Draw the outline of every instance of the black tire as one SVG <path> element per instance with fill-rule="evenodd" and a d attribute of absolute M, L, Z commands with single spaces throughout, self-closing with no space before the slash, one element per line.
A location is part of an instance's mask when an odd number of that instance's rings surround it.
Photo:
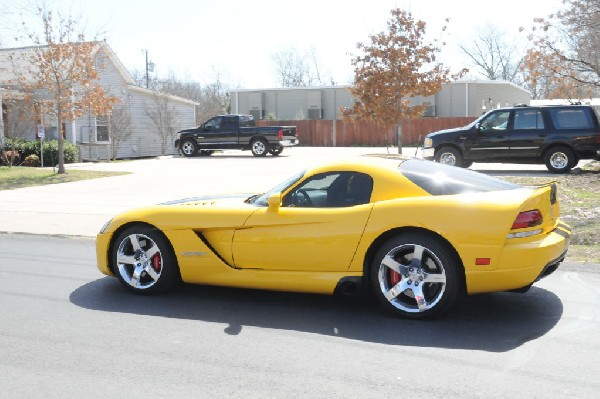
<path fill-rule="evenodd" d="M 138 294 L 155 294 L 170 290 L 181 281 L 178 264 L 172 249 L 167 240 L 159 230 L 146 225 L 136 225 L 126 229 L 117 236 L 112 246 L 111 257 L 114 273 L 122 284 L 129 290 Z"/>
<path fill-rule="evenodd" d="M 412 319 L 422 319 L 438 316 L 450 308 L 456 301 L 460 293 L 464 291 L 461 276 L 463 269 L 459 259 L 440 238 L 421 233 L 402 233 L 390 239 L 379 248 L 372 262 L 369 272 L 372 291 L 377 299 L 385 309 L 400 317 Z"/>
<path fill-rule="evenodd" d="M 465 168 L 469 168 L 471 165 L 472 167 L 473 161 L 467 160 L 463 160 L 462 167 Z"/>
<path fill-rule="evenodd" d="M 186 157 L 192 157 L 196 155 L 198 150 L 198 147 L 196 141 L 192 139 L 186 139 L 181 142 L 180 149 L 181 153 Z"/>
<path fill-rule="evenodd" d="M 278 147 L 273 147 L 269 149 L 269 153 L 274 156 L 277 156 L 281 154 L 284 148 L 283 146 L 276 146 Z"/>
<path fill-rule="evenodd" d="M 268 151 L 268 147 L 267 142 L 263 139 L 255 139 L 251 144 L 251 151 L 253 155 L 259 157 L 263 157 L 267 155 Z"/>
<path fill-rule="evenodd" d="M 463 167 L 463 157 L 459 150 L 453 147 L 443 147 L 436 151 L 434 158 L 436 162 L 452 166 Z"/>
<path fill-rule="evenodd" d="M 201 150 L 198 152 L 200 156 L 209 156 L 213 154 L 215 152 L 212 150 Z"/>
<path fill-rule="evenodd" d="M 577 163 L 576 157 L 571 149 L 567 147 L 563 146 L 557 146 L 549 149 L 546 153 L 544 157 L 544 161 L 547 168 L 550 172 L 560 174 L 569 172 Z"/>

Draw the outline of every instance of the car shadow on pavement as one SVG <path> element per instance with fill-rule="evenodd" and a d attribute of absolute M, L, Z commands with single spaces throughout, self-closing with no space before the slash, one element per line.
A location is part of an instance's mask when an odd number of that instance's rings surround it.
<path fill-rule="evenodd" d="M 400 319 L 386 313 L 371 299 L 359 297 L 342 297 L 203 286 L 183 285 L 171 293 L 158 296 L 142 296 L 128 293 L 115 278 L 106 277 L 81 286 L 70 294 L 70 301 L 75 305 L 92 310 L 222 323 L 226 324 L 224 332 L 231 335 L 242 334 L 245 326 L 299 331 L 375 343 L 404 346 L 433 347 L 502 352 L 511 350 L 546 334 L 557 324 L 563 314 L 563 307 L 559 298 L 551 292 L 534 286 L 527 294 L 499 293 L 472 296 L 464 299 L 440 319 L 420 321 Z"/>

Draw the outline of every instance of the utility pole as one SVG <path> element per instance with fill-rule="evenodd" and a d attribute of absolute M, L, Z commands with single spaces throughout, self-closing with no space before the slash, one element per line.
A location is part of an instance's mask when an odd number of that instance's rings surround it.
<path fill-rule="evenodd" d="M 143 52 L 145 53 L 145 72 L 146 88 L 149 89 L 149 72 L 154 72 L 154 70 L 155 64 L 148 59 L 148 50 L 144 48 Z"/>

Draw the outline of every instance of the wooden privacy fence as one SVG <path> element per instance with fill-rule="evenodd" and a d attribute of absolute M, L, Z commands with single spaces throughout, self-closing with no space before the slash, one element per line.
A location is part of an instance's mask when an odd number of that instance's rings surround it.
<path fill-rule="evenodd" d="M 257 126 L 296 126 L 300 145 L 305 146 L 327 147 L 336 146 L 377 146 L 396 145 L 396 128 L 383 129 L 372 122 L 348 122 L 341 120 L 289 120 L 281 121 L 259 120 Z M 475 117 L 429 117 L 407 120 L 402 124 L 402 145 L 416 145 L 422 143 L 424 136 L 429 133 L 440 130 L 464 126 L 473 121 Z"/>

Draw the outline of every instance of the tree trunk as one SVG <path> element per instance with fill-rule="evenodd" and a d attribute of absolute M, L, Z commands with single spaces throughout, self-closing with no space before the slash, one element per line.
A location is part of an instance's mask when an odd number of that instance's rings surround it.
<path fill-rule="evenodd" d="M 397 126 L 397 130 L 396 134 L 398 150 L 398 154 L 402 154 L 402 123 L 400 122 Z"/>
<path fill-rule="evenodd" d="M 60 103 L 58 106 L 57 118 L 58 128 L 57 126 L 58 138 L 58 174 L 65 174 L 66 172 L 64 164 L 64 142 L 62 128 L 62 111 Z"/>

